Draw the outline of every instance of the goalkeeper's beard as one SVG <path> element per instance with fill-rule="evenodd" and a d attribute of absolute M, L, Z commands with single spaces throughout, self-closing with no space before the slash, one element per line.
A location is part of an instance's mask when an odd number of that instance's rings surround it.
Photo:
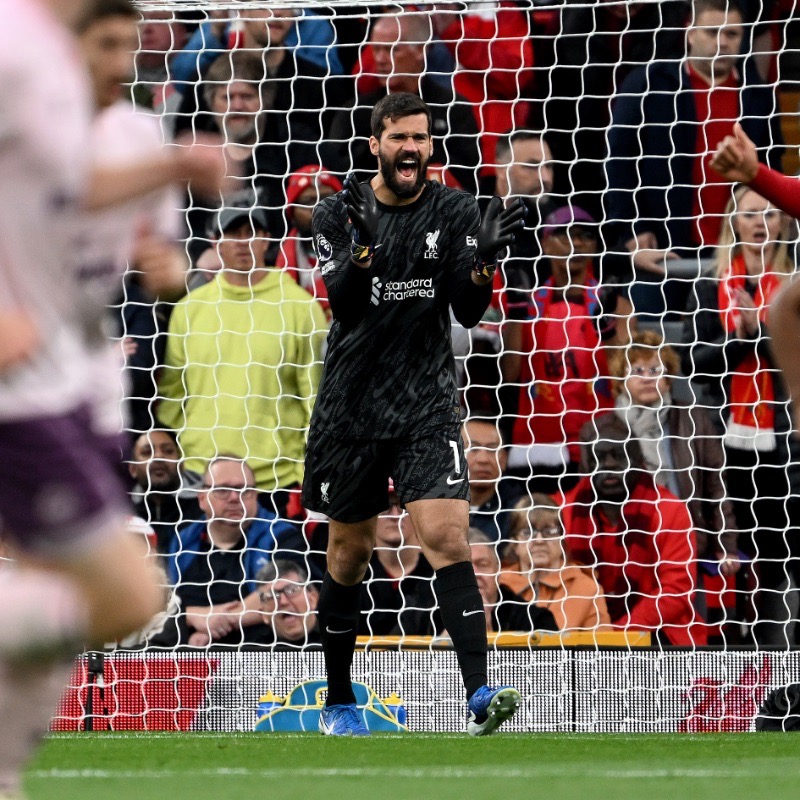
<path fill-rule="evenodd" d="M 430 158 L 424 159 L 419 156 L 416 180 L 412 184 L 401 184 L 396 177 L 396 165 L 401 161 L 408 158 L 408 155 L 402 155 L 393 160 L 384 157 L 382 153 L 378 154 L 380 173 L 387 187 L 398 197 L 404 199 L 412 198 L 421 190 L 426 178 L 427 168 Z"/>

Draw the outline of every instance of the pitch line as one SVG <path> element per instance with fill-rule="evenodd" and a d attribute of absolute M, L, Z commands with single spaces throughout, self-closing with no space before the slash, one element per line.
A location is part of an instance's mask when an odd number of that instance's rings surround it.
<path fill-rule="evenodd" d="M 220 768 L 193 770 L 146 770 L 64 769 L 32 770 L 27 776 L 34 779 L 122 779 L 129 780 L 144 779 L 161 780 L 171 778 L 214 778 L 243 777 L 292 779 L 297 778 L 441 779 L 446 780 L 459 779 L 470 780 L 484 778 L 510 779 L 564 778 L 566 774 L 598 779 L 631 780 L 674 778 L 716 779 L 749 778 L 753 776 L 752 770 L 663 768 L 611 769 L 575 769 L 575 764 L 545 765 L 530 768 L 472 767 L 435 766 L 411 768 L 380 768 L 376 767 L 340 768 L 294 768 L 278 769 Z"/>

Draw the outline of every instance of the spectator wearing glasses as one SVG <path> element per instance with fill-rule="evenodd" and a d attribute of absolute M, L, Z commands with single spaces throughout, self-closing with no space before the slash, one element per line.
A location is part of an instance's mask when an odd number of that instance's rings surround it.
<path fill-rule="evenodd" d="M 298 649 L 320 644 L 317 610 L 319 590 L 309 579 L 309 572 L 295 561 L 280 558 L 272 560 L 263 566 L 256 577 L 259 588 L 260 609 L 265 618 L 270 620 L 270 626 L 265 630 L 261 628 L 258 643 L 271 645 L 274 649 L 283 650 Z"/>
<path fill-rule="evenodd" d="M 680 362 L 674 350 L 654 331 L 645 331 L 634 336 L 628 350 L 616 352 L 610 360 L 610 367 L 616 414 L 629 425 L 641 448 L 644 459 L 657 484 L 665 487 L 688 504 L 697 540 L 698 558 L 714 562 L 714 568 L 727 577 L 739 571 L 738 532 L 731 502 L 727 497 L 722 477 L 725 461 L 721 442 L 709 413 L 700 405 L 689 406 L 673 399 L 671 391 L 673 379 L 679 374 Z"/>
<path fill-rule="evenodd" d="M 627 342 L 630 303 L 614 290 L 600 287 L 594 273 L 598 245 L 597 222 L 584 210 L 575 206 L 562 206 L 547 216 L 542 229 L 542 254 L 549 259 L 552 275 L 532 296 L 532 301 L 517 310 L 503 327 L 504 354 L 501 362 L 504 380 L 518 386 L 518 408 L 514 423 L 508 465 L 510 474 L 533 479 L 528 489 L 550 493 L 566 483 L 572 484 L 579 460 L 579 432 L 584 424 L 613 404 L 608 381 L 607 348 Z"/>
<path fill-rule="evenodd" d="M 517 562 L 508 570 L 501 573 L 500 582 L 525 600 L 550 611 L 560 631 L 597 631 L 610 626 L 610 619 L 603 591 L 591 569 L 582 566 L 569 559 L 565 548 L 564 533 L 558 505 L 549 496 L 537 493 L 519 501 L 513 514 L 512 531 L 512 548 Z"/>
<path fill-rule="evenodd" d="M 278 520 L 276 515 L 259 505 L 254 473 L 245 461 L 230 455 L 221 455 L 211 460 L 205 473 L 203 488 L 198 497 L 203 519 L 178 531 L 172 539 L 167 564 L 167 573 L 182 607 L 182 615 L 178 622 L 179 643 L 200 646 L 212 644 L 239 644 L 262 637 L 263 630 L 249 630 L 263 624 L 256 587 L 256 577 L 260 569 L 278 553 L 299 559 L 306 548 L 303 538 L 293 525 Z"/>

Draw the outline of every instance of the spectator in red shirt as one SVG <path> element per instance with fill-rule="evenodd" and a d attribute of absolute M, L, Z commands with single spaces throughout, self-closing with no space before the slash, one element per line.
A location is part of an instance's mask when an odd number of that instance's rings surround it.
<path fill-rule="evenodd" d="M 598 249 L 597 224 L 587 212 L 577 207 L 562 206 L 547 217 L 542 228 L 542 249 L 551 266 L 552 276 L 532 296 L 524 309 L 516 308 L 503 327 L 504 351 L 502 362 L 504 380 L 518 387 L 518 399 L 509 452 L 509 473 L 518 477 L 532 477 L 530 490 L 550 492 L 563 487 L 565 476 L 575 476 L 579 460 L 578 436 L 582 426 L 597 414 L 613 406 L 608 379 L 608 369 L 605 347 L 627 342 L 629 302 L 614 291 L 600 288 L 593 274 L 593 261 Z"/>
<path fill-rule="evenodd" d="M 581 432 L 582 467 L 585 475 L 563 499 L 562 517 L 569 551 L 575 559 L 594 569 L 604 591 L 612 623 L 616 628 L 652 631 L 660 643 L 670 645 L 697 645 L 706 643 L 706 634 L 692 603 L 696 584 L 695 537 L 687 505 L 655 482 L 647 468 L 638 442 L 627 425 L 613 413 L 586 424 Z"/>
<path fill-rule="evenodd" d="M 276 267 L 286 269 L 299 285 L 303 287 L 319 301 L 330 321 L 330 307 L 327 301 L 327 291 L 319 268 L 311 237 L 312 233 L 311 222 L 313 208 L 321 200 L 343 189 L 341 181 L 329 171 L 317 164 L 309 164 L 296 171 L 290 176 L 286 192 L 287 200 L 286 215 L 289 232 L 282 242 L 276 261 Z"/>

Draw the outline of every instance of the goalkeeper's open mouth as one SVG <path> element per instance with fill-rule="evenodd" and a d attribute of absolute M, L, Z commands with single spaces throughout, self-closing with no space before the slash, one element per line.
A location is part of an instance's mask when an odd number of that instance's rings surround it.
<path fill-rule="evenodd" d="M 420 168 L 420 164 L 419 159 L 411 157 L 405 157 L 396 161 L 395 169 L 401 178 L 412 181 L 415 180 Z"/>

